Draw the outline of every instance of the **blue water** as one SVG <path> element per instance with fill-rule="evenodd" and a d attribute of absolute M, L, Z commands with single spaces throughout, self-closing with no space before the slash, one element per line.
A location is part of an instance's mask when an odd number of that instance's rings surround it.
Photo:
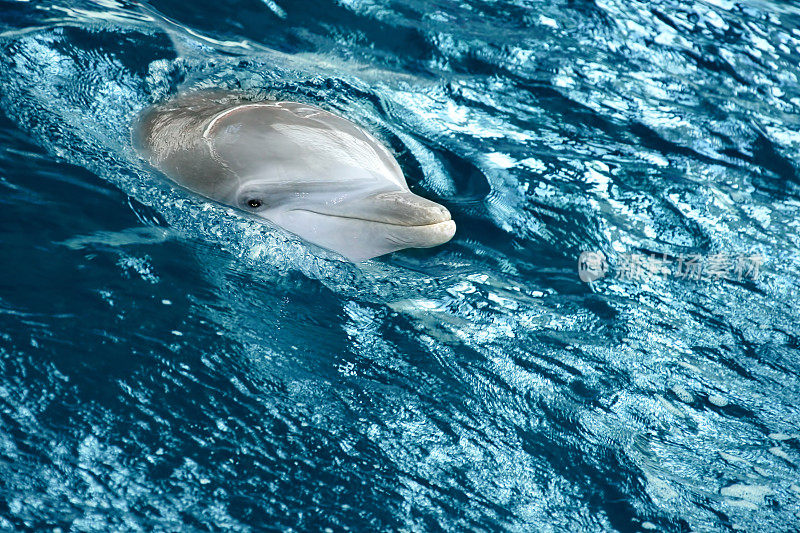
<path fill-rule="evenodd" d="M 783 531 L 800 528 L 800 164 L 800 6 L 790 1 L 478 0 L 205 1 L 47 0 L 0 4 L 0 529 L 125 530 L 658 531 Z M 142 108 L 182 91 L 210 87 L 243 90 L 254 97 L 308 101 L 352 119 L 382 140 L 395 154 L 413 191 L 447 206 L 459 226 L 454 241 L 436 249 L 404 251 L 357 265 L 176 188 L 134 155 L 129 124 Z M 689 256 L 759 257 L 759 268 L 713 276 L 629 275 L 630 256 L 664 258 L 672 266 Z M 611 265 L 605 276 L 586 284 L 578 276 L 578 255 L 601 251 Z"/>

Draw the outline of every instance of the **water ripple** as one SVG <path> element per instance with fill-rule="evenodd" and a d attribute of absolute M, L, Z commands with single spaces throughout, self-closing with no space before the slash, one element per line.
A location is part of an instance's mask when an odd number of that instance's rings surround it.
<path fill-rule="evenodd" d="M 0 299 L 0 527 L 11 529 L 142 530 L 160 529 L 413 530 L 781 530 L 800 521 L 797 305 L 800 119 L 800 10 L 786 2 L 697 1 L 335 1 L 150 2 L 57 1 L 9 4 L 0 17 L 0 180 L 4 253 Z M 436 249 L 408 251 L 358 265 L 174 188 L 137 158 L 130 144 L 130 123 L 141 109 L 180 91 L 213 87 L 237 89 L 258 97 L 310 101 L 353 119 L 391 147 L 414 190 L 449 207 L 460 229 L 452 243 Z M 682 256 L 756 254 L 764 259 L 758 276 L 715 280 L 672 276 L 625 278 L 624 254 L 656 255 L 672 267 Z M 584 285 L 577 276 L 577 258 L 582 251 L 603 251 L 612 266 L 606 277 Z"/>

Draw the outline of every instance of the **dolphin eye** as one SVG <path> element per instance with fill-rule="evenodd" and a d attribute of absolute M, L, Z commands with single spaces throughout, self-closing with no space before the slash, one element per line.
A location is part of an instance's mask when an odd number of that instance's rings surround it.
<path fill-rule="evenodd" d="M 247 205 L 252 208 L 257 208 L 261 207 L 262 203 L 263 202 L 259 199 L 251 199 L 247 201 Z"/>

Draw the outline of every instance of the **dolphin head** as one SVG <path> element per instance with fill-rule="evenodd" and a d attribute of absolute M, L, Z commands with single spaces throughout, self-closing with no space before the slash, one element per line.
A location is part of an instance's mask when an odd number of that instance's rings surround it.
<path fill-rule="evenodd" d="M 345 180 L 339 179 L 326 181 L 294 180 L 278 184 L 273 180 L 243 180 L 236 193 L 235 206 L 263 218 L 312 243 L 337 252 L 352 261 L 361 261 L 406 248 L 425 248 L 440 245 L 450 240 L 455 232 L 455 224 L 446 208 L 400 187 L 390 187 L 376 178 L 367 184 L 359 180 Z"/>
<path fill-rule="evenodd" d="M 422 248 L 440 245 L 450 240 L 455 232 L 455 224 L 446 208 L 411 192 L 395 159 L 381 143 L 351 122 L 316 107 L 294 102 L 268 102 L 242 105 L 217 116 L 205 131 L 214 159 L 222 162 L 235 178 L 226 188 L 224 202 L 263 218 L 312 243 L 337 252 L 352 261 L 361 261 L 405 248 Z"/>

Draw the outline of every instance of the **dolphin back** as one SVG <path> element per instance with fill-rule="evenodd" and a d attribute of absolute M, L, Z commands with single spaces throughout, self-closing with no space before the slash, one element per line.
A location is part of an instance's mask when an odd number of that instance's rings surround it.
<path fill-rule="evenodd" d="M 224 162 L 215 156 L 204 134 L 212 118 L 243 99 L 238 96 L 225 93 L 197 93 L 146 108 L 140 115 L 134 125 L 132 139 L 134 147 L 152 165 L 163 172 L 176 183 L 190 190 L 215 200 L 228 203 L 237 185 L 237 177 Z"/>

